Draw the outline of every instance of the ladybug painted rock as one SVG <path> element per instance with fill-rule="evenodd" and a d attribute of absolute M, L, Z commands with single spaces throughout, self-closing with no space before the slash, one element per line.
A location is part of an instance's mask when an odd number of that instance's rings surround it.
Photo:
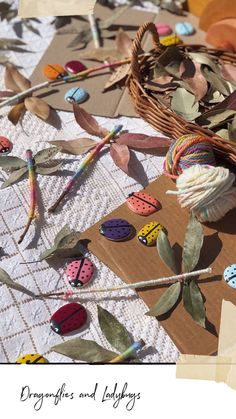
<path fill-rule="evenodd" d="M 41 355 L 37 353 L 35 354 L 27 354 L 17 359 L 16 363 L 19 364 L 38 364 L 47 363 L 48 361 Z"/>
<path fill-rule="evenodd" d="M 76 87 L 74 87 L 67 91 L 64 97 L 66 101 L 67 101 L 70 103 L 75 103 L 79 104 L 83 102 L 88 99 L 89 96 L 87 92 L 82 88 Z"/>
<path fill-rule="evenodd" d="M 167 24 L 163 23 L 156 23 L 155 25 L 158 33 L 160 37 L 161 36 L 164 36 L 169 35 L 173 32 L 171 27 Z"/>
<path fill-rule="evenodd" d="M 68 74 L 64 68 L 61 65 L 57 64 L 49 64 L 43 67 L 43 73 L 47 79 L 48 78 L 50 80 L 55 80 L 60 79 L 67 75 Z"/>
<path fill-rule="evenodd" d="M 0 154 L 7 154 L 11 152 L 13 147 L 13 145 L 6 137 L 0 136 Z"/>
<path fill-rule="evenodd" d="M 73 74 L 76 74 L 82 71 L 86 70 L 86 66 L 82 63 L 79 61 L 74 60 L 67 62 L 65 65 L 65 69 L 69 72 Z"/>
<path fill-rule="evenodd" d="M 176 35 L 168 35 L 170 36 L 166 36 L 162 38 L 161 37 L 160 43 L 165 46 L 177 45 L 178 44 L 182 43 L 182 40 Z"/>
<path fill-rule="evenodd" d="M 68 279 L 71 286 L 74 287 L 81 287 L 87 285 L 90 281 L 93 275 L 94 271 L 94 267 L 92 263 L 89 259 L 85 258 L 82 259 L 73 261 L 67 266 L 66 273 L 66 275 Z"/>
<path fill-rule="evenodd" d="M 155 244 L 157 239 L 158 235 L 163 228 L 163 226 L 159 223 L 155 221 L 154 222 L 150 222 L 143 227 L 138 233 L 138 240 L 143 244 L 147 246 L 151 246 Z"/>
<path fill-rule="evenodd" d="M 179 35 L 184 36 L 188 36 L 194 34 L 195 30 L 193 26 L 190 22 L 180 22 L 176 24 L 175 29 L 176 33 Z"/>
<path fill-rule="evenodd" d="M 229 286 L 235 289 L 236 289 L 236 264 L 233 264 L 229 266 L 224 270 L 224 275 L 223 273 L 224 279 Z"/>
<path fill-rule="evenodd" d="M 81 304 L 75 303 L 68 303 L 57 310 L 53 315 L 50 320 L 50 325 L 53 331 L 61 335 L 63 335 L 78 329 L 82 327 L 86 323 L 87 317 L 87 312 L 85 308 Z"/>
<path fill-rule="evenodd" d="M 123 219 L 110 219 L 112 220 L 105 221 L 100 227 L 100 233 L 108 239 L 114 241 L 121 241 L 126 239 L 131 235 L 133 227 L 132 226 L 129 222 Z"/>
<path fill-rule="evenodd" d="M 130 194 L 128 199 L 127 200 L 127 204 L 130 209 L 134 212 L 140 215 L 147 216 L 157 211 L 161 208 L 161 204 L 153 197 L 143 192 L 135 192 Z"/>

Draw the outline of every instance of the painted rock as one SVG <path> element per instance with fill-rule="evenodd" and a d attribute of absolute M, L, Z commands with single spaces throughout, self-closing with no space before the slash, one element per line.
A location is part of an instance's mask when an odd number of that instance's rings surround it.
<path fill-rule="evenodd" d="M 5 137 L 1 136 L 0 137 L 0 154 L 7 154 L 11 152 L 13 147 L 13 145 L 10 141 L 10 140 Z"/>
<path fill-rule="evenodd" d="M 112 220 L 105 221 L 100 227 L 100 233 L 108 239 L 110 240 L 117 241 L 121 241 L 126 239 L 131 235 L 132 231 L 132 225 L 127 221 L 123 219 L 110 219 Z"/>
<path fill-rule="evenodd" d="M 135 192 L 130 194 L 128 199 L 127 200 L 127 204 L 130 209 L 134 212 L 140 215 L 146 216 L 151 214 L 157 211 L 161 208 L 161 204 L 158 201 L 158 200 L 144 192 Z"/>
<path fill-rule="evenodd" d="M 48 361 L 41 355 L 37 353 L 35 354 L 27 354 L 17 359 L 16 363 L 19 364 L 38 364 L 47 363 Z"/>
<path fill-rule="evenodd" d="M 93 275 L 94 271 L 94 267 L 92 263 L 89 259 L 85 258 L 82 259 L 73 261 L 67 266 L 66 273 L 67 278 L 69 282 L 72 287 L 81 287 L 87 285 L 90 281 Z"/>
<path fill-rule="evenodd" d="M 235 289 L 236 289 L 236 264 L 232 264 L 225 269 L 223 274 L 224 278 L 224 279 L 229 286 Z"/>
<path fill-rule="evenodd" d="M 175 25 L 175 30 L 177 34 L 183 36 L 187 36 L 192 35 L 195 31 L 195 30 L 193 26 L 190 22 L 180 22 Z"/>
<path fill-rule="evenodd" d="M 151 246 L 155 244 L 159 233 L 163 228 L 163 226 L 157 222 L 155 220 L 154 222 L 150 222 L 143 227 L 138 233 L 138 240 L 143 244 L 147 246 Z"/>
<path fill-rule="evenodd" d="M 48 78 L 50 80 L 55 80 L 60 79 L 67 75 L 67 73 L 66 71 L 61 65 L 57 64 L 49 64 L 43 67 L 43 73 L 47 79 Z"/>
<path fill-rule="evenodd" d="M 57 310 L 53 315 L 50 320 L 50 325 L 53 331 L 61 335 L 63 335 L 78 329 L 82 327 L 86 323 L 87 317 L 87 312 L 85 308 L 81 304 L 75 303 L 68 303 Z"/>
<path fill-rule="evenodd" d="M 160 37 L 161 36 L 169 35 L 173 32 L 171 27 L 167 24 L 163 23 L 156 23 L 155 25 L 158 33 Z"/>
<path fill-rule="evenodd" d="M 66 101 L 67 101 L 70 103 L 76 103 L 78 104 L 83 102 L 88 99 L 89 96 L 87 92 L 82 88 L 76 87 L 74 87 L 72 88 L 66 92 L 65 96 L 64 96 Z"/>
<path fill-rule="evenodd" d="M 171 35 L 161 38 L 160 43 L 165 46 L 177 45 L 178 44 L 182 43 L 182 40 L 176 35 Z"/>
<path fill-rule="evenodd" d="M 87 68 L 84 64 L 79 61 L 74 60 L 67 62 L 65 65 L 65 69 L 69 72 L 73 74 L 75 74 L 84 70 Z"/>

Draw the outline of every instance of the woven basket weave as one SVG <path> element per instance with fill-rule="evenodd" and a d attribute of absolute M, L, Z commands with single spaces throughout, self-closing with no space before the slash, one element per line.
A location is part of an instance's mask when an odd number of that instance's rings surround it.
<path fill-rule="evenodd" d="M 177 140 L 181 136 L 187 134 L 193 134 L 204 135 L 212 145 L 216 154 L 219 158 L 228 160 L 232 164 L 236 165 L 236 143 L 223 139 L 210 130 L 202 127 L 194 123 L 187 121 L 167 107 L 157 99 L 151 96 L 149 91 L 144 88 L 145 79 L 153 66 L 156 65 L 156 60 L 163 52 L 167 47 L 160 44 L 159 37 L 155 26 L 151 21 L 141 26 L 138 31 L 133 43 L 133 47 L 131 65 L 131 71 L 128 79 L 127 84 L 136 112 L 155 129 Z M 212 58 L 217 61 L 219 60 L 236 65 L 236 54 L 216 49 L 210 49 L 204 46 L 198 45 L 184 45 L 178 45 L 181 51 L 191 52 L 200 52 L 210 54 Z M 151 55 L 147 55 L 139 59 L 141 44 L 143 37 L 147 31 L 151 32 L 155 49 L 151 50 Z"/>

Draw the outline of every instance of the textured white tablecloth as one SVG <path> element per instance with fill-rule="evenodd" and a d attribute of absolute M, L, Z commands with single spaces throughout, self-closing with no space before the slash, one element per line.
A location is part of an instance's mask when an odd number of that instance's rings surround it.
<path fill-rule="evenodd" d="M 12 278 L 37 293 L 68 289 L 68 285 L 64 272 L 65 265 L 51 266 L 46 262 L 31 264 L 20 264 L 23 262 L 37 260 L 40 252 L 49 247 L 56 233 L 67 223 L 74 229 L 83 231 L 121 204 L 130 192 L 141 189 L 142 185 L 127 176 L 113 164 L 109 154 L 104 154 L 90 172 L 89 170 L 76 194 L 54 215 L 49 215 L 46 210 L 54 201 L 68 177 L 66 171 L 62 177 L 54 176 L 38 176 L 38 182 L 41 193 L 40 200 L 40 211 L 41 215 L 37 230 L 33 226 L 21 245 L 16 244 L 27 220 L 29 196 L 28 181 L 25 180 L 14 186 L 0 191 L 0 244 L 6 255 L 0 258 L 0 267 L 6 270 Z M 72 362 L 69 358 L 49 351 L 50 347 L 72 338 L 58 336 L 50 329 L 49 322 L 50 317 L 64 302 L 52 300 L 40 301 L 0 285 L 0 362 L 4 363 L 15 362 L 18 357 L 24 354 L 38 352 L 45 355 L 50 362 Z M 76 336 L 93 340 L 109 349 L 112 349 L 101 334 L 97 318 L 97 303 L 111 312 L 124 324 L 135 339 L 143 339 L 146 343 L 146 348 L 139 354 L 143 362 L 175 362 L 178 356 L 176 347 L 155 318 L 144 316 L 148 306 L 132 291 L 124 291 L 117 294 L 110 294 L 105 298 L 100 294 L 94 298 L 82 300 L 89 313 L 90 320 L 87 328 Z M 8 137 L 14 144 L 13 155 L 24 158 L 26 149 L 30 147 L 35 152 L 48 146 L 47 141 L 57 139 L 70 139 L 87 136 L 76 123 L 72 113 L 58 112 L 62 122 L 61 129 L 54 128 L 27 112 L 22 121 L 15 127 L 8 121 L 6 114 L 8 109 L 4 109 L 3 116 L 0 120 L 0 134 Z M 22 66 L 22 71 L 26 76 L 30 76 L 39 59 L 51 41 L 54 31 L 50 18 L 44 18 L 41 24 L 35 24 L 40 31 L 40 37 L 24 29 L 24 39 L 27 44 L 27 49 L 33 53 L 10 53 L 11 62 Z M 123 282 L 96 258 L 90 255 L 97 269 L 92 286 L 109 286 Z M 137 152 L 137 157 L 143 163 L 149 182 L 161 175 L 163 158 L 147 155 Z M 142 119 L 121 117 L 116 120 L 131 132 L 151 134 L 156 133 Z M 73 156 L 58 155 L 67 159 L 63 170 L 75 171 L 80 160 Z M 15 37 L 12 26 L 4 21 L 0 23 L 0 37 Z M 98 121 L 108 129 L 113 127 L 115 121 L 107 118 L 97 118 Z M 1 77 L 1 88 L 3 88 L 3 67 L 0 67 Z M 5 178 L 5 174 L 0 172 L 0 182 Z"/>

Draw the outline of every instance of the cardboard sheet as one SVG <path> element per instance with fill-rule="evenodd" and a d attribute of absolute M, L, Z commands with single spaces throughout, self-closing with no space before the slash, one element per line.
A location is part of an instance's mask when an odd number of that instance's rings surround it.
<path fill-rule="evenodd" d="M 78 86 L 82 87 L 88 92 L 90 96 L 89 100 L 82 105 L 85 110 L 94 115 L 113 117 L 121 115 L 124 116 L 136 116 L 127 88 L 116 88 L 103 94 L 103 89 L 111 73 L 107 70 L 100 73 L 94 74 L 85 80 L 68 83 L 50 91 L 46 89 L 42 93 L 45 101 L 55 109 L 61 110 L 72 111 L 72 106 L 64 100 L 64 95 L 71 87 Z M 68 47 L 71 41 L 75 38 L 76 34 L 67 34 L 61 35 L 57 34 L 42 58 L 39 62 L 31 77 L 32 84 L 37 84 L 45 81 L 42 71 L 43 66 L 50 63 L 58 63 L 62 65 L 71 60 L 80 60 L 79 53 L 84 50 L 73 49 Z M 156 22 L 167 22 L 174 30 L 176 22 L 180 21 L 180 17 L 171 14 L 166 11 L 162 11 L 157 15 L 150 13 L 132 9 L 128 9 L 123 15 L 119 17 L 111 29 L 116 31 L 121 26 L 133 40 L 139 27 L 144 23 L 149 21 Z M 183 41 L 189 43 L 204 43 L 205 33 L 198 30 L 195 35 L 188 37 L 182 37 Z M 95 7 L 95 13 L 96 17 L 104 19 L 111 15 L 112 11 L 98 4 Z M 145 36 L 143 42 L 143 48 L 146 52 L 152 48 L 151 36 Z M 196 29 L 198 24 L 198 19 L 191 14 L 185 20 L 191 21 Z M 108 39 L 104 39 L 104 47 L 112 48 L 114 45 L 114 40 Z M 87 67 L 93 67 L 100 64 L 98 62 L 86 60 L 82 60 Z M 74 20 L 67 28 L 78 26 L 79 22 Z M 91 41 L 87 47 L 87 49 L 94 49 L 94 45 Z"/>
<path fill-rule="evenodd" d="M 63 0 L 20 0 L 19 9 L 18 13 L 20 17 L 25 18 L 31 17 L 50 16 L 55 16 L 78 15 L 87 15 L 93 13 L 94 7 L 97 0 L 66 0 L 66 2 Z"/>
<path fill-rule="evenodd" d="M 188 212 L 181 209 L 175 197 L 164 194 L 169 189 L 175 189 L 175 183 L 164 176 L 162 176 L 149 185 L 145 190 L 160 200 L 163 209 L 151 216 L 143 217 L 137 215 L 130 211 L 125 203 L 108 215 L 102 220 L 83 233 L 81 238 L 90 240 L 88 247 L 93 253 L 123 280 L 129 284 L 137 281 L 154 279 L 159 277 L 168 276 L 172 274 L 159 257 L 156 248 L 148 248 L 139 243 L 135 234 L 132 239 L 124 242 L 112 242 L 107 240 L 99 234 L 99 226 L 105 220 L 111 218 L 125 218 L 135 227 L 136 232 L 149 221 L 157 220 L 167 229 L 169 239 L 181 258 L 181 250 L 188 220 Z M 230 212 L 226 217 L 218 222 L 204 226 L 204 245 L 197 269 L 205 268 L 211 266 L 214 272 L 198 282 L 204 297 L 207 317 L 207 326 L 205 330 L 194 322 L 184 309 L 181 302 L 170 316 L 162 316 L 161 323 L 180 351 L 187 354 L 208 355 L 216 353 L 218 346 L 218 338 L 222 298 L 236 303 L 236 292 L 226 284 L 222 277 L 223 270 L 235 261 L 235 241 L 236 227 L 235 223 L 236 209 Z M 164 287 L 143 290 L 138 293 L 149 307 L 153 306 L 166 288 Z"/>

